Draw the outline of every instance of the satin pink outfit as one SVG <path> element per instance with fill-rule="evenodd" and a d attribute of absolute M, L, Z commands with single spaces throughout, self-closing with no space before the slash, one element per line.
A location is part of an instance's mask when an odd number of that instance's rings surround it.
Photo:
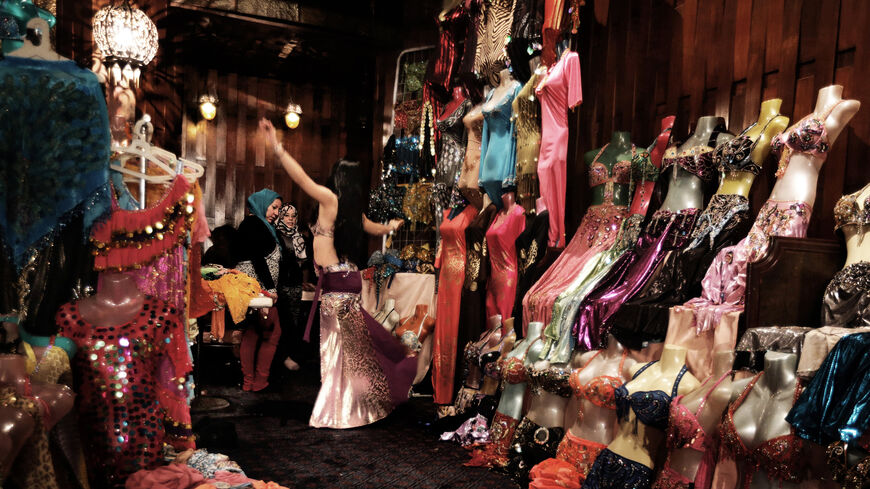
<path fill-rule="evenodd" d="M 523 207 L 515 204 L 508 212 L 506 216 L 497 215 L 491 226 L 486 233 L 486 247 L 490 262 L 490 277 L 487 283 L 486 310 L 487 318 L 499 314 L 504 320 L 511 317 L 516 293 L 517 281 L 517 258 L 515 242 L 520 233 L 524 232 L 526 220 Z"/>
<path fill-rule="evenodd" d="M 460 308 L 460 301 L 465 274 L 466 249 L 465 230 L 478 213 L 478 209 L 472 205 L 468 205 L 462 212 L 451 220 L 449 216 L 450 210 L 444 211 L 444 219 L 440 228 L 441 238 L 441 249 L 435 265 L 440 270 L 436 309 L 436 322 L 434 331 L 432 380 L 434 389 L 434 403 L 439 404 L 451 404 L 453 399 L 455 370 L 457 362 L 457 344 Z"/>
<path fill-rule="evenodd" d="M 549 69 L 535 90 L 541 106 L 541 120 L 542 130 L 537 171 L 538 175 L 540 193 L 549 212 L 550 223 L 549 232 L 549 246 L 560 247 L 565 246 L 565 231 L 564 224 L 566 189 L 566 170 L 569 133 L 567 111 L 582 103 L 582 93 L 579 55 L 575 52 L 565 51 L 559 61 Z"/>
<path fill-rule="evenodd" d="M 612 246 L 616 239 L 618 230 L 623 220 L 628 214 L 628 207 L 613 204 L 612 185 L 618 184 L 627 185 L 631 183 L 631 161 L 622 161 L 615 163 L 610 172 L 605 165 L 597 161 L 607 146 L 604 146 L 596 157 L 589 170 L 589 187 L 603 185 L 612 186 L 605 192 L 604 203 L 589 207 L 576 234 L 562 253 L 523 298 L 523 323 L 524 329 L 531 321 L 539 321 L 548 325 L 552 317 L 554 303 L 557 298 L 575 279 L 579 270 L 590 258 Z"/>

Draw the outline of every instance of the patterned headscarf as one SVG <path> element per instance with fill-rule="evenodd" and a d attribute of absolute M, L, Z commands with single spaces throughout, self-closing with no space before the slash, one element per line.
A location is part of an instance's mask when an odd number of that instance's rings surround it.
<path fill-rule="evenodd" d="M 291 212 L 295 215 L 298 223 L 298 213 L 295 207 L 291 203 L 286 203 L 280 208 L 275 226 L 282 235 L 290 240 L 293 250 L 298 260 L 305 260 L 307 257 L 305 242 L 303 237 L 299 232 L 296 223 L 291 227 L 287 225 L 284 220 L 287 214 Z"/>

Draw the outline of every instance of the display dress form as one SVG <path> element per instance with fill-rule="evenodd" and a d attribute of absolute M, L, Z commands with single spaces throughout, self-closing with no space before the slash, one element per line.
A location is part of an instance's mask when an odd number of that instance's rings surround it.
<path fill-rule="evenodd" d="M 577 357 L 579 365 L 572 373 L 569 380 L 577 402 L 568 405 L 577 407 L 576 416 L 557 450 L 555 457 L 544 461 L 531 469 L 531 489 L 546 489 L 560 487 L 580 487 L 598 454 L 613 440 L 618 426 L 614 400 L 615 390 L 628 379 L 628 369 L 636 362 L 628 357 L 628 351 L 611 336 L 606 349 L 587 353 Z"/>
<path fill-rule="evenodd" d="M 574 279 L 554 301 L 552 318 L 545 328 L 544 335 L 546 339 L 545 354 L 552 361 L 563 361 L 568 358 L 575 344 L 572 331 L 577 312 L 584 298 L 609 271 L 619 258 L 634 246 L 641 231 L 641 227 L 653 196 L 655 184 L 659 177 L 659 170 L 664 152 L 671 138 L 671 129 L 675 118 L 670 116 L 662 119 L 662 131 L 647 150 L 636 152 L 631 161 L 632 183 L 634 187 L 634 196 L 629 209 L 630 216 L 623 220 L 617 233 L 617 238 L 612 246 L 592 257 L 575 275 Z M 582 348 L 591 350 L 591 345 L 583 344 Z"/>
<path fill-rule="evenodd" d="M 617 312 L 613 319 L 617 337 L 635 339 L 629 348 L 637 348 L 644 342 L 663 342 L 667 333 L 670 308 L 700 294 L 702 277 L 720 249 L 734 244 L 745 236 L 751 226 L 748 197 L 752 182 L 767 157 L 773 137 L 788 125 L 788 118 L 779 114 L 781 99 L 772 99 L 762 103 L 757 121 L 731 140 L 718 144 L 713 154 L 713 162 L 719 173 L 720 186 L 698 219 L 688 244 L 684 249 L 670 252 L 665 258 L 655 280 L 651 280 Z M 688 364 L 695 374 L 704 379 L 709 373 L 709 358 L 704 350 L 702 358 L 708 360 L 703 371 L 694 370 L 698 359 L 691 342 L 684 345 L 690 350 Z M 668 343 L 684 344 L 675 336 L 668 339 Z"/>
<path fill-rule="evenodd" d="M 650 281 L 655 281 L 658 274 L 663 273 L 661 265 L 669 253 L 681 250 L 688 244 L 688 237 L 694 227 L 705 197 L 703 182 L 711 180 L 713 173 L 712 152 L 721 134 L 721 118 L 702 117 L 699 121 L 695 132 L 679 150 L 669 149 L 663 157 L 662 166 L 664 170 L 670 169 L 668 191 L 661 208 L 653 214 L 633 249 L 622 255 L 619 259 L 583 300 L 578 310 L 575 329 L 579 342 L 595 348 L 611 329 L 613 317 L 625 302 L 630 299 Z M 630 347 L 639 348 L 630 336 L 619 335 L 614 331 L 616 339 Z"/>
<path fill-rule="evenodd" d="M 814 112 L 799 121 L 773 139 L 772 150 L 779 158 L 778 179 L 768 200 L 762 207 L 748 235 L 735 245 L 721 249 L 702 279 L 702 295 L 672 309 L 670 323 L 677 321 L 695 324 L 699 333 L 722 327 L 736 330 L 738 317 L 743 312 L 747 263 L 756 261 L 766 254 L 771 236 L 805 237 L 815 198 L 818 173 L 824 163 L 829 147 L 861 105 L 858 101 L 841 99 L 842 86 L 834 85 L 820 89 Z M 672 326 L 685 330 L 689 327 Z"/>
<path fill-rule="evenodd" d="M 653 481 L 654 462 L 664 441 L 669 419 L 669 406 L 672 399 L 681 394 L 686 394 L 698 388 L 700 382 L 688 372 L 685 363 L 686 349 L 671 345 L 665 345 L 660 360 L 646 364 L 637 368 L 630 381 L 616 390 L 615 399 L 620 426 L 615 439 L 598 455 L 583 485 L 587 489 L 605 488 L 634 489 L 649 488 Z"/>
<path fill-rule="evenodd" d="M 554 300 L 568 287 L 582 267 L 597 253 L 609 248 L 615 241 L 618 228 L 628 212 L 629 197 L 628 193 L 631 180 L 631 158 L 636 152 L 627 132 L 615 132 L 610 142 L 600 150 L 589 165 L 589 185 L 593 193 L 592 202 L 572 240 L 562 253 L 532 287 L 523 299 L 524 322 L 539 321 L 548 324 L 551 319 Z"/>
<path fill-rule="evenodd" d="M 870 188 L 869 184 L 856 192 L 843 196 L 834 206 L 834 215 L 837 229 L 841 230 L 845 239 L 847 255 L 844 267 L 838 272 L 827 286 L 823 302 L 823 325 L 846 327 L 870 327 L 870 238 Z"/>
<path fill-rule="evenodd" d="M 500 84 L 488 94 L 482 108 L 484 119 L 481 144 L 481 153 L 479 185 L 497 207 L 501 209 L 501 195 L 508 191 L 514 191 L 516 187 L 516 140 L 514 136 L 515 126 L 511 113 L 511 104 L 522 86 L 510 76 L 509 71 L 505 69 L 500 72 Z"/>
<path fill-rule="evenodd" d="M 731 403 L 720 425 L 721 449 L 720 459 L 733 459 L 737 461 L 740 477 L 732 487 L 747 489 L 775 488 L 796 489 L 798 485 L 807 475 L 805 444 L 802 439 L 796 436 L 793 427 L 786 421 L 786 417 L 800 394 L 803 387 L 795 372 L 798 355 L 768 351 L 764 359 L 764 370 L 751 379 L 735 401 Z"/>
<path fill-rule="evenodd" d="M 669 424 L 667 432 L 667 456 L 654 484 L 653 489 L 708 489 L 712 486 L 715 462 L 717 458 L 717 431 L 719 422 L 732 397 L 733 388 L 731 379 L 734 351 L 713 351 L 713 372 L 698 389 L 684 396 L 677 396 L 671 403 Z"/>
<path fill-rule="evenodd" d="M 487 285 L 489 281 L 490 269 L 489 255 L 486 237 L 486 232 L 499 211 L 494 204 L 489 204 L 476 216 L 472 220 L 465 229 L 465 272 L 459 307 L 459 324 L 457 340 L 457 359 L 461 359 L 466 343 L 477 341 L 485 330 L 485 324 L 487 319 L 486 304 Z M 456 369 L 455 387 L 463 384 L 462 369 Z"/>
<path fill-rule="evenodd" d="M 512 104 L 512 111 L 516 129 L 516 167 L 517 201 L 528 212 L 533 212 L 535 208 L 535 202 L 540 194 L 538 183 L 537 168 L 540 151 L 541 133 L 540 106 L 535 94 L 535 89 L 546 68 L 538 67 L 518 93 Z"/>
<path fill-rule="evenodd" d="M 502 211 L 498 213 L 486 233 L 486 242 L 490 265 L 490 279 L 487 284 L 486 309 L 488 318 L 498 314 L 503 318 L 509 318 L 513 310 L 517 282 L 516 239 L 525 228 L 525 218 L 523 208 L 515 202 L 515 195 L 512 191 L 502 195 Z"/>
<path fill-rule="evenodd" d="M 444 221 L 441 226 L 441 243 L 435 266 L 439 269 L 439 287 L 437 299 L 436 321 L 433 348 L 433 372 L 434 400 L 436 404 L 452 404 L 454 390 L 454 381 L 457 359 L 457 343 L 462 283 L 465 276 L 465 260 L 466 256 L 465 229 L 477 213 L 477 208 L 469 204 L 464 210 L 452 219 L 448 217 L 449 211 L 445 211 Z"/>
<path fill-rule="evenodd" d="M 154 468 L 160 463 L 163 444 L 170 443 L 179 449 L 188 448 L 191 427 L 180 418 L 187 409 L 186 399 L 179 399 L 177 393 L 184 384 L 192 366 L 180 311 L 171 304 L 142 294 L 137 290 L 134 278 L 128 274 L 112 273 L 102 275 L 102 289 L 94 296 L 64 305 L 57 313 L 56 320 L 62 333 L 75 341 L 78 348 L 74 368 L 78 397 L 78 410 L 91 487 L 115 486 L 137 470 Z M 115 401 L 105 402 L 108 394 Z"/>
<path fill-rule="evenodd" d="M 484 104 L 479 104 L 468 110 L 462 120 L 467 132 L 467 142 L 464 160 L 457 185 L 462 194 L 471 204 L 479 209 L 483 209 L 481 193 L 479 189 L 479 180 L 481 157 L 481 147 L 484 119 L 482 108 Z"/>
<path fill-rule="evenodd" d="M 565 204 L 567 180 L 566 168 L 569 133 L 567 112 L 582 103 L 582 93 L 579 54 L 566 50 L 557 63 L 551 65 L 535 89 L 535 94 L 541 103 L 541 134 L 540 153 L 538 161 L 538 174 L 540 193 L 549 212 L 550 221 L 549 232 L 549 247 L 565 247 Z"/>
<path fill-rule="evenodd" d="M 471 103 L 464 96 L 461 88 L 457 87 L 453 89 L 453 98 L 445 107 L 443 112 L 436 123 L 441 135 L 441 151 L 435 177 L 435 182 L 451 187 L 455 184 L 463 164 L 467 144 L 466 129 L 461 121 L 471 107 Z"/>
<path fill-rule="evenodd" d="M 512 24 L 514 0 L 487 0 L 479 2 L 482 6 L 480 19 L 477 28 L 477 49 L 474 64 L 474 72 L 486 83 L 494 87 L 499 84 L 499 72 L 505 68 L 505 49 L 506 41 L 509 37 Z"/>
<path fill-rule="evenodd" d="M 542 344 L 539 337 L 544 324 L 537 322 L 529 323 L 526 337 L 515 344 L 513 349 L 499 362 L 502 379 L 502 392 L 490 427 L 491 443 L 484 449 L 479 449 L 473 452 L 471 460 L 465 465 L 495 467 L 505 467 L 509 461 L 508 456 L 516 428 L 520 420 L 528 379 L 527 370 L 538 358 Z"/>

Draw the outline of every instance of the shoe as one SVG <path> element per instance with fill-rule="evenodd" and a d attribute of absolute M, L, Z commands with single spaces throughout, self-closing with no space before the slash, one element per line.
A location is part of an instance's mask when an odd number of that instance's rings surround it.
<path fill-rule="evenodd" d="M 287 357 L 283 362 L 285 367 L 286 368 L 291 371 L 297 371 L 300 369 L 300 365 L 291 358 Z"/>

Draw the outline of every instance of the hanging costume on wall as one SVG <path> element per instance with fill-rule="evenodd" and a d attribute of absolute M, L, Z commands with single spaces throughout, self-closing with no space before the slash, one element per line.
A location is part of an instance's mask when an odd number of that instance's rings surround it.
<path fill-rule="evenodd" d="M 546 210 L 538 214 L 527 217 L 525 229 L 517 238 L 515 244 L 517 255 L 517 285 L 512 316 L 515 320 L 514 326 L 518 338 L 524 337 L 524 325 L 522 319 L 524 315 L 523 299 L 528 291 L 542 276 L 556 258 L 555 254 L 547 255 L 547 249 L 549 214 Z"/>
<path fill-rule="evenodd" d="M 540 79 L 539 74 L 532 74 L 528 81 L 517 94 L 512 103 L 512 110 L 516 135 L 516 172 L 517 202 L 528 212 L 535 212 L 535 202 L 540 195 L 538 184 L 537 167 L 540 151 L 541 133 L 540 108 L 534 91 Z"/>
<path fill-rule="evenodd" d="M 466 129 L 462 122 L 463 117 L 471 107 L 471 103 L 467 100 L 463 100 L 446 118 L 437 121 L 437 126 L 441 134 L 441 151 L 436 172 L 435 181 L 450 187 L 454 185 L 462 168 L 467 144 Z"/>
<path fill-rule="evenodd" d="M 486 306 L 487 318 L 497 314 L 501 315 L 503 321 L 511 317 L 516 293 L 517 277 L 517 264 L 515 243 L 518 236 L 525 229 L 525 219 L 523 208 L 519 205 L 515 205 L 503 216 L 497 215 L 486 233 L 487 252 L 489 256 L 491 276 L 487 286 Z"/>
<path fill-rule="evenodd" d="M 4 284 L 16 284 L 21 278 L 21 287 L 5 286 L 0 294 L 0 310 L 18 310 L 23 328 L 34 334 L 49 336 L 56 333 L 53 317 L 60 305 L 71 299 L 74 287 L 91 283 L 91 265 L 84 246 L 92 224 L 109 210 L 109 159 L 110 137 L 106 102 L 99 81 L 91 71 L 80 68 L 72 61 L 47 61 L 10 56 L 0 61 L 0 106 L 4 107 L 4 115 L 0 120 L 0 154 L 5 162 L 0 171 L 0 239 L 3 248 L 0 263 L 0 278 Z M 87 257 L 72 260 L 68 257 Z"/>
<path fill-rule="evenodd" d="M 515 86 L 508 93 L 503 100 L 497 102 L 491 110 L 486 108 L 497 90 L 493 90 L 488 94 L 483 110 L 484 121 L 482 134 L 479 185 L 500 210 L 502 206 L 501 197 L 505 192 L 511 191 L 516 188 L 516 140 L 514 136 L 515 126 L 511 113 L 511 105 L 521 87 L 513 81 Z"/>
<path fill-rule="evenodd" d="M 477 213 L 477 208 L 470 205 L 451 220 L 446 212 L 440 231 L 442 239 L 440 253 L 436 260 L 436 267 L 440 269 L 433 351 L 433 369 L 432 376 L 434 388 L 434 400 L 436 404 L 451 404 L 454 392 L 454 380 L 457 361 L 457 343 L 462 285 L 465 277 L 466 255 L 465 230 Z"/>
<path fill-rule="evenodd" d="M 549 246 L 564 247 L 565 239 L 564 224 L 567 177 L 566 170 L 569 133 L 567 112 L 582 103 L 582 93 L 579 57 L 577 53 L 566 50 L 559 61 L 550 67 L 536 88 L 535 93 L 541 103 L 541 114 L 542 134 L 537 171 L 541 196 L 544 200 L 550 216 Z"/>
<path fill-rule="evenodd" d="M 477 47 L 474 65 L 474 70 L 480 78 L 494 87 L 499 84 L 499 72 L 505 68 L 505 45 L 511 29 L 514 11 L 514 0 L 481 0 L 482 7 L 480 20 L 477 26 Z"/>
<path fill-rule="evenodd" d="M 465 47 L 464 40 L 469 21 L 469 16 L 464 1 L 437 19 L 439 30 L 439 42 L 435 61 L 428 64 L 428 72 L 425 80 L 434 94 L 441 99 L 449 98 L 451 82 L 459 67 Z"/>
<path fill-rule="evenodd" d="M 541 36 L 544 12 L 544 0 L 515 0 L 513 19 L 510 36 L 505 48 L 509 59 L 509 66 L 515 78 L 524 83 L 530 78 L 529 60 L 538 55 L 541 49 Z"/>

